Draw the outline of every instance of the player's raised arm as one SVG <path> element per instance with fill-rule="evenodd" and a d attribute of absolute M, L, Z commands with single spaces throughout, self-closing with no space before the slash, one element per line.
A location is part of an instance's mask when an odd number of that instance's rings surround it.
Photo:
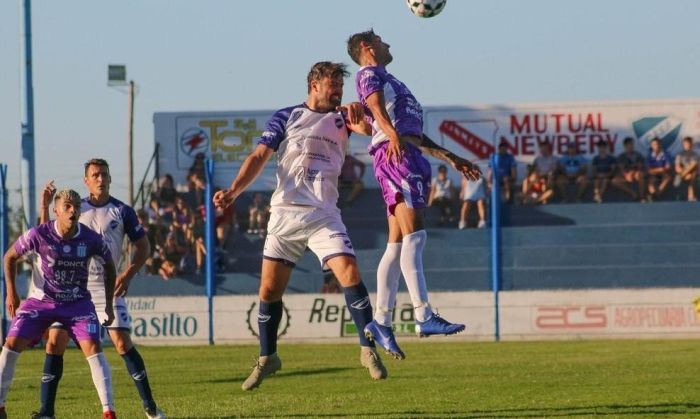
<path fill-rule="evenodd" d="M 361 135 L 370 136 L 372 133 L 372 125 L 364 119 L 364 107 L 358 102 L 353 102 L 348 104 L 337 107 L 336 110 L 342 112 L 345 118 L 346 125 L 351 131 Z"/>
<path fill-rule="evenodd" d="M 50 205 L 53 200 L 54 196 L 56 192 L 56 188 L 54 184 L 54 179 L 45 184 L 42 193 L 40 201 L 40 218 L 39 223 L 42 224 L 50 220 L 49 209 Z"/>
<path fill-rule="evenodd" d="M 468 160 L 461 157 L 442 147 L 437 144 L 425 134 L 422 134 L 422 143 L 418 145 L 422 152 L 449 163 L 454 169 L 458 171 L 466 178 L 473 181 L 478 180 L 482 175 L 480 168 Z"/>
<path fill-rule="evenodd" d="M 401 159 L 403 145 L 399 134 L 392 123 L 389 115 L 386 109 L 386 104 L 383 91 L 379 90 L 366 97 L 366 103 L 378 125 L 379 129 L 387 135 L 389 143 L 386 154 L 389 161 L 394 161 L 398 163 Z"/>
<path fill-rule="evenodd" d="M 231 205 L 235 200 L 261 173 L 266 163 L 272 155 L 275 150 L 263 144 L 258 144 L 257 146 L 245 160 L 242 164 L 236 177 L 232 182 L 230 187 L 226 190 L 219 191 L 214 195 L 213 200 L 214 205 L 218 208 L 224 209 Z"/>
<path fill-rule="evenodd" d="M 16 281 L 17 264 L 21 258 L 19 254 L 16 252 L 13 244 L 7 251 L 4 258 L 4 263 L 5 283 L 7 294 L 5 305 L 12 319 L 15 317 L 16 311 L 20 304 L 20 300 L 16 290 L 15 280 Z"/>

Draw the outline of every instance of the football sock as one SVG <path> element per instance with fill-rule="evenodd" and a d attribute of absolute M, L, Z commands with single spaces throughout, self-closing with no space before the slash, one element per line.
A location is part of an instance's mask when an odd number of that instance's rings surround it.
<path fill-rule="evenodd" d="M 260 348 L 260 356 L 267 356 L 277 353 L 277 338 L 278 328 L 282 317 L 283 305 L 283 301 L 269 302 L 265 302 L 261 300 L 259 306 L 258 321 Z"/>
<path fill-rule="evenodd" d="M 372 321 L 372 308 L 367 289 L 364 284 L 361 282 L 356 285 L 348 287 L 343 287 L 347 307 L 356 326 L 358 333 L 361 346 L 371 347 L 375 347 L 374 343 L 366 338 L 364 334 L 364 329 L 367 324 Z"/>
<path fill-rule="evenodd" d="M 104 412 L 109 411 L 114 411 L 114 402 L 112 388 L 112 382 L 111 371 L 103 352 L 99 353 L 86 358 L 90 367 L 93 381 Z"/>
<path fill-rule="evenodd" d="M 396 304 L 396 297 L 398 290 L 401 273 L 400 258 L 401 254 L 402 242 L 397 243 L 388 243 L 385 251 L 377 267 L 377 286 L 376 305 L 374 319 L 378 323 L 384 326 L 390 327 L 392 323 L 392 313 Z"/>
<path fill-rule="evenodd" d="M 432 311 L 428 302 L 428 296 L 427 287 L 423 270 L 422 256 L 427 238 L 427 234 L 425 230 L 420 230 L 403 237 L 403 242 L 400 259 L 400 265 L 414 309 L 416 320 L 421 321 L 425 321 L 432 315 Z"/>
<path fill-rule="evenodd" d="M 63 355 L 55 355 L 46 353 L 43 371 L 41 379 L 41 407 L 39 412 L 40 416 L 54 416 L 55 400 L 59 382 L 62 376 L 63 370 Z"/>
<path fill-rule="evenodd" d="M 147 375 L 144 362 L 140 354 L 135 347 L 133 347 L 123 355 L 121 355 L 126 365 L 127 369 L 133 380 L 144 406 L 145 407 L 155 409 L 155 405 L 152 394 Z"/>
<path fill-rule="evenodd" d="M 0 356 L 0 406 L 4 406 L 14 375 L 17 361 L 20 354 L 5 347 L 3 347 Z"/>

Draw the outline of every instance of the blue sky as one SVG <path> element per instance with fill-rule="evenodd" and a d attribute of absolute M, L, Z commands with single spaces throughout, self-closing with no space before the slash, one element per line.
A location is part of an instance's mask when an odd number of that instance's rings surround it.
<path fill-rule="evenodd" d="M 33 27 L 37 189 L 48 179 L 55 179 L 60 186 L 82 190 L 82 163 L 93 156 L 106 157 L 112 165 L 113 195 L 126 200 L 126 172 L 127 95 L 105 85 L 107 64 L 126 64 L 128 76 L 140 86 L 135 106 L 135 172 L 140 179 L 153 148 L 152 113 L 160 111 L 205 111 L 273 109 L 301 102 L 306 96 L 305 76 L 310 65 L 319 60 L 350 61 L 344 49 L 347 35 L 372 27 L 391 45 L 395 60 L 388 69 L 405 82 L 424 105 L 479 105 L 591 100 L 700 98 L 700 24 L 700 2 L 693 0 L 449 0 L 445 11 L 434 19 L 419 19 L 410 14 L 403 0 L 302 0 L 298 1 L 174 0 L 123 0 L 116 2 L 88 0 L 34 0 Z M 0 140 L 0 161 L 9 164 L 8 188 L 19 188 L 20 132 L 20 0 L 0 2 Z M 355 98 L 351 80 L 346 82 L 345 101 Z M 11 201 L 18 204 L 20 196 L 13 191 Z"/>

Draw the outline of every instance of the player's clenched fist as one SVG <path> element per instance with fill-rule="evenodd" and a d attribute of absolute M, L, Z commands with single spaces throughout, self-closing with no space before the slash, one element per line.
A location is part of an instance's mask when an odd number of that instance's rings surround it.
<path fill-rule="evenodd" d="M 232 204 L 235 198 L 234 192 L 229 189 L 225 190 L 221 190 L 216 192 L 213 197 L 213 203 L 216 208 L 225 209 Z"/>

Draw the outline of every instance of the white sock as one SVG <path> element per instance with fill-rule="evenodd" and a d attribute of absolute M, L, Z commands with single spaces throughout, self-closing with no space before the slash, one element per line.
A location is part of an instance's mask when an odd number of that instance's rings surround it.
<path fill-rule="evenodd" d="M 90 367 L 93 381 L 103 408 L 103 412 L 110 411 L 114 411 L 114 402 L 112 388 L 112 380 L 110 368 L 103 353 L 101 352 L 86 358 Z"/>
<path fill-rule="evenodd" d="M 0 406 L 4 406 L 13 379 L 18 358 L 20 353 L 11 350 L 4 346 L 0 355 Z"/>
<path fill-rule="evenodd" d="M 432 314 L 428 299 L 427 287 L 423 270 L 422 256 L 427 237 L 425 230 L 420 230 L 403 237 L 403 242 L 400 259 L 400 265 L 414 309 L 416 320 L 423 322 L 429 318 Z"/>
<path fill-rule="evenodd" d="M 387 243 L 386 249 L 377 267 L 377 290 L 374 320 L 384 326 L 390 327 L 392 322 L 392 312 L 395 307 L 401 272 L 400 260 L 402 243 Z"/>

